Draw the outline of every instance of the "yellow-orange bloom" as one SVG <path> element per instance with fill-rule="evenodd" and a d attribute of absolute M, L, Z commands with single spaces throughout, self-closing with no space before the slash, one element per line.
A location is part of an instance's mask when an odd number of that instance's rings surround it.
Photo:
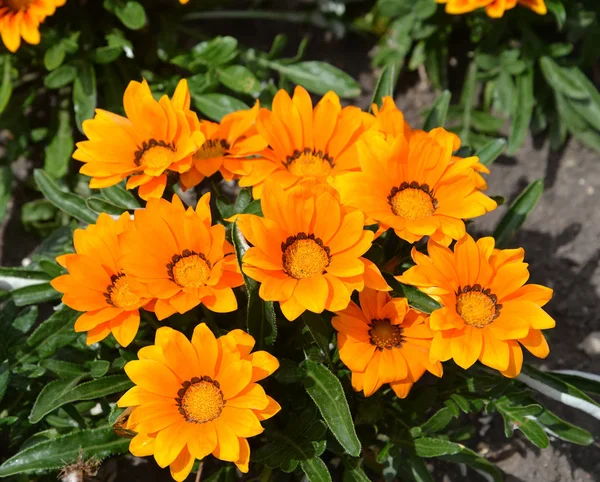
<path fill-rule="evenodd" d="M 211 453 L 219 459 L 235 463 L 242 472 L 248 472 L 250 450 L 247 439 L 263 432 L 260 422 L 274 416 L 280 409 L 279 404 L 269 396 L 257 382 L 272 374 L 279 366 L 277 359 L 265 351 L 251 352 L 255 342 L 251 336 L 240 330 L 234 330 L 217 339 L 203 322 L 195 328 L 191 343 L 183 334 L 168 327 L 162 327 L 156 331 L 155 344 L 142 348 L 138 353 L 139 360 L 130 361 L 125 367 L 125 372 L 135 384 L 118 402 L 118 407 L 134 407 L 127 422 L 127 428 L 138 433 L 130 442 L 130 453 L 139 457 L 153 455 L 160 468 L 170 466 L 171 476 L 178 481 L 183 481 L 189 474 L 196 459 L 202 459 Z"/>
<path fill-rule="evenodd" d="M 21 38 L 27 43 L 35 45 L 39 44 L 40 40 L 40 36 L 39 27 L 46 17 L 53 15 L 57 7 L 63 6 L 66 0 L 4 0 L 0 2 L 0 33 L 3 42 L 7 49 L 12 52 L 16 52 L 20 46 L 21 42 Z"/>
<path fill-rule="evenodd" d="M 171 100 L 165 94 L 158 102 L 153 98 L 152 93 L 146 81 L 142 83 L 131 81 L 124 94 L 124 103 L 126 118 L 97 108 L 95 118 L 83 122 L 83 129 L 88 140 L 79 142 L 73 157 L 85 163 L 79 172 L 92 177 L 89 187 L 100 188 L 111 186 L 129 177 L 127 184 L 127 189 L 139 188 L 138 194 L 144 199 L 161 197 L 167 184 L 167 174 L 172 173 L 183 173 L 192 167 L 192 155 L 200 148 L 204 141 L 204 136 L 201 131 L 191 129 L 198 121 L 196 115 L 189 110 L 190 96 L 186 80 L 181 80 Z"/>
<path fill-rule="evenodd" d="M 218 123 L 203 120 L 193 127 L 202 133 L 206 140 L 193 156 L 192 169 L 180 175 L 180 183 L 183 189 L 188 189 L 197 185 L 206 177 L 213 175 L 220 170 L 224 178 L 229 181 L 233 179 L 235 175 L 230 171 L 236 168 L 242 161 L 235 159 L 254 155 L 261 152 L 266 146 L 266 142 L 256 131 L 255 122 L 259 109 L 258 101 L 253 109 L 237 111 L 227 115 Z"/>
<path fill-rule="evenodd" d="M 211 226 L 212 221 L 209 204 L 210 194 L 205 194 L 199 201 L 195 210 L 191 207 L 186 209 L 178 197 L 174 195 L 171 203 L 163 199 L 150 199 L 145 209 L 135 211 L 134 228 L 122 234 L 119 241 L 123 253 L 122 264 L 128 275 L 146 286 L 149 292 L 158 299 L 152 308 L 160 320 L 176 312 L 185 313 L 201 303 L 211 310 L 218 312 L 230 312 L 237 309 L 237 301 L 232 289 L 243 284 L 236 257 L 232 246 L 225 238 L 225 227 L 219 224 Z"/>
<path fill-rule="evenodd" d="M 321 190 L 312 190 L 305 186 L 299 186 L 286 192 L 279 186 L 269 183 L 264 191 L 261 202 L 264 218 L 253 215 L 240 215 L 237 222 L 242 233 L 253 246 L 243 256 L 243 270 L 247 275 L 261 283 L 259 294 L 262 299 L 279 302 L 284 315 L 290 322 L 307 310 L 320 314 L 324 310 L 337 311 L 347 308 L 353 290 L 362 291 L 365 285 L 382 290 L 389 289 L 377 267 L 362 256 L 371 246 L 374 235 L 371 231 L 363 230 L 364 217 L 361 212 L 342 207 L 339 202 L 323 185 Z"/>
<path fill-rule="evenodd" d="M 446 4 L 446 12 L 450 14 L 463 14 L 485 7 L 488 16 L 494 18 L 501 18 L 507 10 L 513 9 L 518 4 L 528 8 L 538 14 L 544 15 L 548 12 L 544 0 L 435 0 L 439 3 Z"/>
<path fill-rule="evenodd" d="M 340 175 L 330 181 L 341 196 L 342 204 L 359 209 L 383 227 L 392 227 L 399 237 L 413 243 L 425 236 L 430 236 L 447 245 L 453 239 L 460 239 L 465 233 L 464 219 L 474 218 L 496 208 L 496 203 L 477 188 L 473 165 L 478 164 L 478 158 L 472 157 L 454 161 L 452 154 L 454 147 L 454 136 L 439 128 L 430 132 L 414 131 L 408 140 L 402 135 L 386 138 L 379 132 L 366 132 L 357 143 L 358 157 L 362 171 Z"/>
<path fill-rule="evenodd" d="M 438 377 L 442 377 L 442 365 L 438 362 L 429 362 L 429 352 L 433 333 L 426 322 L 429 317 L 409 308 L 406 298 L 391 298 L 388 293 L 367 288 L 359 294 L 360 307 L 352 301 L 345 310 L 337 312 L 331 323 L 338 332 L 338 344 L 341 361 L 352 371 L 352 384 L 355 390 L 364 392 L 365 396 L 370 396 L 384 384 L 389 383 L 394 392 L 401 398 L 405 398 L 413 385 L 427 370 Z"/>
<path fill-rule="evenodd" d="M 264 108 L 260 110 L 257 120 L 257 130 L 270 146 L 260 154 L 264 157 L 244 161 L 236 167 L 235 173 L 241 176 L 240 183 L 242 187 L 253 186 L 254 198 L 260 198 L 265 179 L 269 178 L 286 190 L 302 181 L 313 183 L 325 183 L 328 176 L 334 176 L 350 170 L 357 170 L 359 166 L 353 148 L 355 141 L 364 129 L 362 121 L 363 114 L 358 107 L 341 107 L 339 96 L 329 91 L 320 101 L 314 109 L 308 92 L 303 87 L 297 86 L 292 99 L 285 90 L 280 90 L 274 97 L 272 111 Z"/>
<path fill-rule="evenodd" d="M 106 214 L 101 213 L 96 224 L 89 225 L 86 229 L 77 229 L 74 234 L 74 244 L 76 253 L 64 255 L 57 258 L 58 263 L 67 269 L 69 273 L 56 278 L 50 283 L 56 290 L 63 293 L 63 303 L 76 310 L 85 312 L 75 322 L 75 331 L 82 332 L 87 331 L 87 344 L 95 343 L 104 339 L 112 332 L 118 342 L 123 346 L 129 345 L 137 333 L 140 319 L 139 308 L 151 301 L 151 296 L 143 286 L 124 273 L 120 260 L 121 254 L 118 243 L 118 235 L 130 229 L 132 222 L 129 214 L 125 213 L 116 221 Z"/>
<path fill-rule="evenodd" d="M 515 377 L 520 373 L 523 359 L 521 344 L 536 357 L 544 358 L 549 354 L 549 349 L 541 330 L 555 327 L 555 322 L 542 308 L 551 298 L 553 290 L 536 284 L 526 284 L 529 277 L 528 264 L 523 262 L 524 252 L 522 248 L 502 250 L 494 249 L 494 239 L 490 237 L 482 238 L 475 242 L 471 236 L 467 235 L 457 242 L 453 252 L 449 249 L 430 240 L 428 244 L 428 257 L 413 248 L 412 255 L 416 265 L 397 278 L 401 282 L 414 285 L 439 301 L 444 306 L 431 314 L 430 327 L 435 332 L 430 353 L 431 359 L 445 361 L 451 358 L 461 367 L 468 368 L 477 360 L 509 377 Z"/>

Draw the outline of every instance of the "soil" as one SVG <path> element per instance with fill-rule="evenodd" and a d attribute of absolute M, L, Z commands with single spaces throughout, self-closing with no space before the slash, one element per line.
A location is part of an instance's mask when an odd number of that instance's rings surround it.
<path fill-rule="evenodd" d="M 510 245 L 524 247 L 531 272 L 531 282 L 547 285 L 555 290 L 554 298 L 547 306 L 548 311 L 557 321 L 557 327 L 548 334 L 552 352 L 540 366 L 551 369 L 571 369 L 600 373 L 600 354 L 588 355 L 579 346 L 591 332 L 600 331 L 600 323 L 597 313 L 600 309 L 600 208 L 600 155 L 573 141 L 560 153 L 551 153 L 547 144 L 530 138 L 514 157 L 502 157 L 494 163 L 489 179 L 489 194 L 506 196 L 508 204 L 534 179 L 544 178 L 546 190 L 539 203 Z M 480 443 L 480 450 L 495 460 L 507 475 L 507 482 L 585 482 L 597 480 L 600 473 L 600 452 L 597 445 L 582 447 L 554 441 L 549 449 L 539 451 L 518 435 L 509 440 L 505 438 L 499 420 L 495 420 L 490 430 Z M 351 34 L 340 41 L 328 33 L 301 25 L 290 25 L 286 29 L 275 23 L 245 21 L 242 28 L 234 21 L 222 22 L 212 21 L 208 29 L 216 34 L 233 34 L 243 43 L 267 51 L 274 35 L 283 29 L 289 33 L 291 50 L 307 32 L 314 38 L 304 58 L 325 60 L 347 71 L 360 80 L 363 87 L 363 94 L 356 103 L 364 108 L 368 106 L 375 81 L 370 68 L 366 45 L 372 45 L 372 38 L 368 42 Z M 35 244 L 30 235 L 21 230 L 19 208 L 25 196 L 23 186 L 19 185 L 16 199 L 12 203 L 10 220 L 0 230 L 4 235 L 4 244 L 0 238 L 0 262 L 4 265 L 17 265 Z M 396 101 L 412 126 L 421 126 L 420 113 L 436 96 L 413 75 L 401 75 Z M 122 480 L 170 480 L 166 471 L 159 471 L 139 459 L 127 457 L 110 463 L 119 467 L 102 480 Z M 577 411 L 549 401 L 543 401 L 558 414 L 600 436 L 600 422 Z M 489 234 L 507 209 L 506 205 L 473 223 L 471 232 L 480 236 Z M 463 476 L 459 475 L 446 480 L 461 481 L 468 480 Z"/>

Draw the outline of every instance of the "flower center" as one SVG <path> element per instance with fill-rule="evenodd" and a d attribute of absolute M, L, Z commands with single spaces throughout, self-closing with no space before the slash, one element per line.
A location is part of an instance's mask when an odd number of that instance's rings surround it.
<path fill-rule="evenodd" d="M 205 285 L 210 275 L 211 269 L 211 265 L 204 254 L 185 249 L 180 256 L 177 254 L 173 256 L 171 262 L 167 264 L 168 273 L 171 280 L 180 286 L 186 288 L 197 288 Z"/>
<path fill-rule="evenodd" d="M 195 377 L 190 380 L 182 383 L 182 388 L 178 392 L 178 398 L 175 398 L 180 412 L 188 422 L 199 423 L 203 423 L 211 421 L 219 417 L 225 404 L 219 383 L 207 376 Z"/>
<path fill-rule="evenodd" d="M 333 158 L 321 151 L 312 150 L 307 148 L 302 151 L 295 150 L 293 155 L 287 157 L 283 164 L 291 174 L 298 176 L 310 176 L 321 177 L 329 175 L 335 164 Z"/>
<path fill-rule="evenodd" d="M 388 202 L 391 207 L 394 214 L 401 217 L 412 220 L 425 218 L 432 215 L 437 207 L 438 203 L 428 185 L 426 184 L 421 185 L 415 181 L 410 183 L 404 182 L 398 187 L 394 187 L 388 196 Z"/>
<path fill-rule="evenodd" d="M 294 236 L 288 237 L 285 243 L 281 243 L 282 255 L 282 259 L 285 273 L 296 279 L 305 279 L 323 273 L 329 264 L 331 259 L 329 247 L 324 246 L 321 238 L 316 238 L 314 234 L 307 234 L 302 232 Z"/>
<path fill-rule="evenodd" d="M 370 337 L 370 343 L 376 346 L 379 351 L 383 351 L 383 349 L 391 349 L 395 347 L 400 348 L 404 340 L 402 335 L 403 329 L 399 326 L 393 325 L 389 319 L 385 318 L 386 319 L 373 319 L 370 324 L 371 328 L 368 333 Z"/>
<path fill-rule="evenodd" d="M 36 1 L 37 0 L 4 0 L 2 3 L 9 9 L 13 11 L 26 10 L 30 5 Z"/>
<path fill-rule="evenodd" d="M 465 323 L 473 327 L 482 328 L 494 321 L 499 315 L 503 305 L 497 303 L 497 299 L 496 295 L 492 294 L 489 289 L 483 289 L 481 285 L 476 284 L 472 286 L 467 285 L 463 288 L 459 288 L 457 295 L 456 310 Z"/>
<path fill-rule="evenodd" d="M 198 151 L 194 154 L 193 159 L 196 160 L 209 159 L 214 158 L 221 157 L 226 154 L 230 146 L 225 139 L 210 139 L 205 141 Z"/>
<path fill-rule="evenodd" d="M 172 155 L 176 150 L 175 145 L 161 140 L 151 139 L 148 141 L 144 141 L 141 148 L 136 151 L 134 161 L 137 166 L 142 166 L 143 168 L 160 169 L 165 169 L 172 163 Z"/>
<path fill-rule="evenodd" d="M 138 307 L 140 299 L 134 291 L 133 291 L 129 280 L 125 274 L 122 273 L 118 275 L 114 275 L 111 277 L 112 285 L 108 286 L 105 295 L 108 303 L 114 307 L 121 308 L 128 310 L 133 309 Z"/>

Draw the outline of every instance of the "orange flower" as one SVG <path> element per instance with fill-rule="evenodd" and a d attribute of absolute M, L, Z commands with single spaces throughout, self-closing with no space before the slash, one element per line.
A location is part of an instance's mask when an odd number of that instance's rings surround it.
<path fill-rule="evenodd" d="M 265 393 L 264 389 L 256 383 L 273 373 L 279 366 L 278 360 L 265 351 L 251 353 L 255 340 L 242 330 L 234 330 L 217 339 L 203 322 L 195 328 L 191 343 L 183 334 L 167 327 L 157 329 L 155 344 L 142 348 L 138 353 L 139 360 L 130 361 L 125 367 L 125 372 L 135 384 L 118 402 L 119 407 L 135 407 L 127 422 L 127 428 L 138 433 L 130 442 L 130 453 L 139 457 L 153 455 L 160 468 L 170 466 L 171 476 L 178 481 L 184 481 L 189 474 L 196 459 L 202 459 L 211 453 L 219 459 L 232 462 L 243 472 L 248 472 L 250 450 L 247 438 L 264 432 L 260 422 L 274 416 L 280 409 L 279 404 Z"/>
<path fill-rule="evenodd" d="M 439 3 L 446 4 L 446 12 L 450 14 L 461 14 L 469 12 L 485 7 L 487 15 L 493 18 L 501 18 L 506 10 L 514 9 L 517 3 L 530 9 L 536 13 L 542 15 L 547 14 L 547 9 L 544 0 L 435 0 Z"/>
<path fill-rule="evenodd" d="M 440 127 L 429 132 L 413 131 L 408 141 L 402 136 L 391 137 L 387 140 L 379 132 L 366 132 L 357 144 L 358 156 L 362 172 L 343 174 L 330 181 L 339 193 L 343 204 L 359 209 L 384 227 L 392 227 L 399 237 L 413 243 L 425 236 L 430 236 L 442 243 L 449 244 L 452 239 L 460 239 L 465 233 L 464 219 L 474 218 L 496 208 L 496 203 L 479 191 L 473 167 L 477 164 L 484 168 L 475 156 L 454 161 L 452 155 L 455 137 Z"/>
<path fill-rule="evenodd" d="M 171 203 L 163 199 L 151 199 L 145 209 L 135 211 L 134 229 L 129 230 L 120 237 L 120 243 L 123 254 L 122 263 L 128 275 L 145 285 L 157 300 L 153 308 L 158 318 L 163 319 L 176 312 L 185 313 L 201 303 L 214 312 L 230 312 L 237 309 L 237 301 L 232 289 L 243 283 L 233 248 L 225 239 L 225 229 L 223 225 L 211 225 L 211 216 L 209 204 L 210 194 L 205 194 L 198 203 L 196 209 L 186 208 L 175 194 Z"/>
<path fill-rule="evenodd" d="M 523 249 L 494 250 L 494 239 L 490 237 L 482 238 L 475 242 L 471 236 L 467 235 L 457 242 L 453 252 L 449 249 L 430 240 L 428 244 L 428 257 L 413 248 L 412 255 L 416 265 L 397 278 L 401 282 L 414 285 L 439 301 L 444 306 L 431 314 L 430 327 L 435 332 L 430 353 L 431 359 L 445 361 L 451 358 L 464 369 L 469 368 L 477 360 L 509 377 L 516 377 L 520 372 L 523 359 L 520 343 L 537 357 L 544 358 L 549 354 L 549 349 L 541 330 L 555 327 L 555 321 L 541 308 L 551 299 L 552 290 L 540 285 L 526 284 L 529 275 Z"/>
<path fill-rule="evenodd" d="M 429 362 L 429 351 L 433 334 L 426 322 L 428 317 L 410 308 L 405 298 L 391 298 L 388 293 L 367 288 L 359 294 L 360 307 L 352 301 L 345 310 L 337 312 L 331 323 L 338 332 L 338 342 L 340 358 L 352 372 L 352 384 L 355 390 L 364 392 L 365 396 L 370 396 L 384 384 L 389 383 L 394 392 L 401 398 L 406 398 L 413 384 L 428 370 L 438 377 L 442 377 L 442 365 L 438 362 Z"/>
<path fill-rule="evenodd" d="M 362 256 L 372 246 L 373 232 L 363 230 L 364 217 L 361 212 L 342 207 L 335 197 L 324 186 L 315 192 L 306 186 L 299 186 L 287 192 L 271 182 L 264 191 L 261 202 L 264 218 L 253 215 L 239 215 L 237 223 L 242 233 L 253 246 L 243 256 L 243 270 L 247 275 L 261 283 L 259 294 L 265 301 L 279 301 L 284 316 L 291 321 L 307 310 L 320 314 L 324 310 L 337 311 L 347 308 L 352 290 L 362 291 L 365 285 L 384 290 L 389 289 L 377 267 Z"/>
<path fill-rule="evenodd" d="M 54 14 L 57 7 L 63 6 L 66 0 L 4 0 L 0 2 L 0 33 L 4 44 L 9 51 L 16 52 L 20 46 L 21 42 L 21 38 L 30 44 L 37 45 L 40 41 L 40 36 L 39 27 L 46 17 Z"/>
<path fill-rule="evenodd" d="M 130 176 L 127 183 L 127 189 L 139 188 L 139 194 L 144 200 L 161 197 L 167 184 L 167 175 L 171 172 L 183 173 L 192 167 L 192 155 L 200 148 L 204 141 L 204 135 L 199 131 L 193 131 L 191 126 L 198 122 L 195 114 L 189 110 L 190 98 L 186 80 L 181 80 L 171 101 L 165 94 L 158 102 L 154 99 L 147 83 L 130 82 L 124 96 L 124 105 L 127 119 L 97 108 L 94 119 L 83 122 L 83 129 L 89 140 L 79 142 L 73 157 L 85 163 L 80 172 L 91 177 L 90 188 L 101 188 L 111 186 Z"/>
<path fill-rule="evenodd" d="M 180 183 L 183 189 L 188 189 L 197 185 L 206 177 L 210 176 L 220 170 L 224 178 L 229 181 L 235 178 L 231 170 L 239 165 L 242 161 L 235 159 L 254 155 L 260 152 L 266 147 L 266 143 L 262 137 L 258 135 L 254 124 L 259 110 L 258 101 L 253 109 L 237 111 L 227 115 L 221 120 L 220 124 L 204 120 L 196 124 L 195 128 L 201 132 L 206 140 L 200 148 L 193 156 L 192 169 L 180 175 Z"/>
<path fill-rule="evenodd" d="M 242 187 L 253 186 L 254 198 L 260 198 L 265 179 L 269 178 L 286 190 L 301 181 L 313 183 L 324 183 L 328 176 L 334 176 L 346 171 L 359 169 L 353 147 L 356 140 L 363 130 L 362 120 L 363 114 L 358 107 L 341 107 L 339 98 L 334 92 L 328 92 L 313 110 L 311 98 L 305 89 L 297 86 L 292 99 L 285 90 L 280 90 L 275 96 L 272 106 L 272 111 L 264 108 L 260 110 L 257 121 L 257 130 L 270 146 L 263 152 L 264 158 L 248 159 L 236 167 L 235 173 L 241 176 L 240 183 Z"/>
<path fill-rule="evenodd" d="M 77 229 L 74 234 L 74 243 L 76 254 L 67 254 L 57 258 L 58 263 L 67 269 L 69 273 L 55 278 L 50 284 L 58 291 L 64 293 L 63 300 L 64 304 L 76 310 L 85 312 L 75 322 L 75 331 L 82 332 L 87 331 L 87 345 L 101 341 L 112 332 L 118 342 L 123 346 L 129 345 L 137 333 L 140 319 L 139 309 L 150 301 L 151 297 L 144 287 L 124 273 L 120 260 L 121 256 L 117 236 L 131 228 L 132 222 L 128 213 L 123 213 L 116 222 L 109 215 L 101 213 L 96 224 L 89 225 L 86 229 Z"/>

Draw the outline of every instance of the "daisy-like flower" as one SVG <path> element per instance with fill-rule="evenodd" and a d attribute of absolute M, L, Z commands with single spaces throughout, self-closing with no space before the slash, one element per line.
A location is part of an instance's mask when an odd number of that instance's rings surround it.
<path fill-rule="evenodd" d="M 547 8 L 544 0 L 435 0 L 439 3 L 446 4 L 446 12 L 450 14 L 460 14 L 467 13 L 485 7 L 488 16 L 494 18 L 501 18 L 507 10 L 513 9 L 518 4 L 528 8 L 538 14 L 543 15 L 547 14 Z"/>
<path fill-rule="evenodd" d="M 77 149 L 73 155 L 75 159 L 85 163 L 79 171 L 91 177 L 90 188 L 101 188 L 114 185 L 128 177 L 127 189 L 139 188 L 138 193 L 142 199 L 160 198 L 165 190 L 168 173 L 184 173 L 192 167 L 192 156 L 202 145 L 205 139 L 201 131 L 192 128 L 198 121 L 195 113 L 189 110 L 190 98 L 187 81 L 181 79 L 171 100 L 164 95 L 158 102 L 153 98 L 152 93 L 146 81 L 142 83 L 131 81 L 124 94 L 124 105 L 126 118 L 97 108 L 95 118 L 83 122 L 83 129 L 88 140 L 77 143 Z"/>
<path fill-rule="evenodd" d="M 39 44 L 40 40 L 40 36 L 39 27 L 46 17 L 53 15 L 57 7 L 63 6 L 66 0 L 2 0 L 0 3 L 0 33 L 3 42 L 7 49 L 12 52 L 16 52 L 19 48 L 21 43 L 21 38 L 26 42 L 33 45 Z"/>
<path fill-rule="evenodd" d="M 338 332 L 338 342 L 340 359 L 352 372 L 352 385 L 355 390 L 364 392 L 365 396 L 370 396 L 384 384 L 389 383 L 398 397 L 405 398 L 413 385 L 427 370 L 438 377 L 442 377 L 442 365 L 438 362 L 429 362 L 429 351 L 433 334 L 426 322 L 429 317 L 409 308 L 406 298 L 391 298 L 389 293 L 367 289 L 359 293 L 360 307 L 352 301 L 345 310 L 337 312 L 331 323 Z"/>
<path fill-rule="evenodd" d="M 523 262 L 524 252 L 522 248 L 502 250 L 494 249 L 494 239 L 490 237 L 482 238 L 475 242 L 471 236 L 467 235 L 456 243 L 454 252 L 430 239 L 428 246 L 428 257 L 413 248 L 412 255 L 416 265 L 397 278 L 401 282 L 414 285 L 440 302 L 444 306 L 431 314 L 430 327 L 435 332 L 430 353 L 431 359 L 445 361 L 451 358 L 460 366 L 467 369 L 477 360 L 509 377 L 515 377 L 521 372 L 523 358 L 520 344 L 537 357 L 544 358 L 549 354 L 549 348 L 541 330 L 555 327 L 555 321 L 541 308 L 551 299 L 552 290 L 544 286 L 526 283 L 529 277 L 528 264 Z"/>
<path fill-rule="evenodd" d="M 75 310 L 85 312 L 75 322 L 75 332 L 87 332 L 87 345 L 98 342 L 112 333 L 121 346 L 129 345 L 137 333 L 140 320 L 139 309 L 151 301 L 151 296 L 142 285 L 126 275 L 120 262 L 121 254 L 117 236 L 131 228 L 132 222 L 128 213 L 123 213 L 116 222 L 109 215 L 101 213 L 96 224 L 89 225 L 86 229 L 77 229 L 74 234 L 75 254 L 67 254 L 57 258 L 58 263 L 69 272 L 56 278 L 50 283 L 57 291 L 64 293 L 62 302 Z"/>
<path fill-rule="evenodd" d="M 428 235 L 445 244 L 449 244 L 452 239 L 460 239 L 465 233 L 464 219 L 477 217 L 496 208 L 496 203 L 478 189 L 473 167 L 478 161 L 477 157 L 466 158 L 454 163 L 452 154 L 454 147 L 453 137 L 440 128 L 427 133 L 421 131 L 413 132 L 408 140 L 403 136 L 385 138 L 383 134 L 376 132 L 366 132 L 357 144 L 358 157 L 362 172 L 347 173 L 330 180 L 341 197 L 342 204 L 362 210 L 369 218 L 373 219 L 383 227 L 391 227 L 400 238 L 413 243 Z"/>
<path fill-rule="evenodd" d="M 285 317 L 292 322 L 306 310 L 319 314 L 324 310 L 337 311 L 347 308 L 352 290 L 362 291 L 365 285 L 382 290 L 390 290 L 377 267 L 362 256 L 371 246 L 374 235 L 372 231 L 364 230 L 364 215 L 360 212 L 342 207 L 337 199 L 323 185 L 320 190 L 301 185 L 286 192 L 276 184 L 268 183 L 261 201 L 264 218 L 254 215 L 240 215 L 237 221 L 239 228 L 246 239 L 253 245 L 245 254 L 243 260 L 243 270 L 247 275 L 261 283 L 259 294 L 262 299 L 269 301 L 278 301 Z"/>
<path fill-rule="evenodd" d="M 251 353 L 255 340 L 242 330 L 235 330 L 217 339 L 203 322 L 195 328 L 191 342 L 181 333 L 165 326 L 157 329 L 155 344 L 142 348 L 138 353 L 139 360 L 129 361 L 124 370 L 135 385 L 118 402 L 118 407 L 134 407 L 127 422 L 127 429 L 138 433 L 130 442 L 130 452 L 139 457 L 153 455 L 160 468 L 170 466 L 171 476 L 178 481 L 184 481 L 189 474 L 196 459 L 202 459 L 212 453 L 216 458 L 234 463 L 243 472 L 248 472 L 250 450 L 247 438 L 260 434 L 264 430 L 260 422 L 274 416 L 280 409 L 279 404 L 269 396 L 257 382 L 272 374 L 279 366 L 278 360 L 265 351 Z"/>
<path fill-rule="evenodd" d="M 307 181 L 313 184 L 325 182 L 328 176 L 335 176 L 342 172 L 359 169 L 353 145 L 363 129 L 363 114 L 358 107 L 341 107 L 339 98 L 334 92 L 328 92 L 313 109 L 311 98 L 305 89 L 297 86 L 292 99 L 285 90 L 280 90 L 274 97 L 272 111 L 264 108 L 260 110 L 256 124 L 259 133 L 269 145 L 260 158 L 246 160 L 234 171 L 241 176 L 240 183 L 242 187 L 253 186 L 254 198 L 260 198 L 265 179 L 272 179 L 286 190 L 302 181 Z"/>
<path fill-rule="evenodd" d="M 202 133 L 206 140 L 193 156 L 192 169 L 180 175 L 180 184 L 184 190 L 198 185 L 203 179 L 220 171 L 224 179 L 230 181 L 235 177 L 231 170 L 244 168 L 243 161 L 235 159 L 259 154 L 266 146 L 266 141 L 257 133 L 255 122 L 259 109 L 258 101 L 253 109 L 238 111 L 226 115 L 219 123 L 202 120 L 194 127 Z"/>
<path fill-rule="evenodd" d="M 128 275 L 146 286 L 149 292 L 158 299 L 152 308 L 160 320 L 176 312 L 185 313 L 201 303 L 211 310 L 218 312 L 230 312 L 237 309 L 237 301 L 232 289 L 243 284 L 233 247 L 225 238 L 225 229 L 223 225 L 211 225 L 212 220 L 209 206 L 210 194 L 206 193 L 199 201 L 195 210 L 191 207 L 186 209 L 178 197 L 174 195 L 171 203 L 163 199 L 151 199 L 145 209 L 135 211 L 134 228 L 122 234 L 120 238 L 120 245 L 123 253 L 122 264 Z"/>

